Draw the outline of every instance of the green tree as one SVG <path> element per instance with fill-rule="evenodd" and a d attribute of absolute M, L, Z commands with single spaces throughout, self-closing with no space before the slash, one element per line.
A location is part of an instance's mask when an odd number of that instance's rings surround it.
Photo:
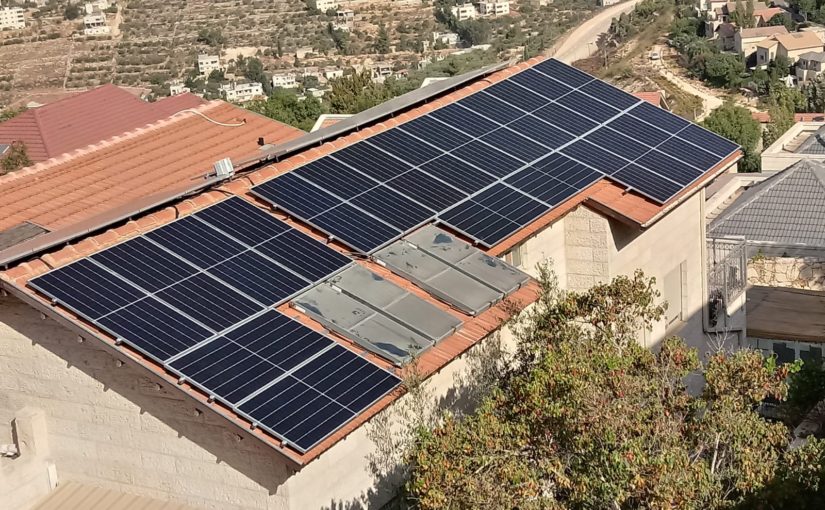
<path fill-rule="evenodd" d="M 26 144 L 22 142 L 12 142 L 4 155 L 0 156 L 0 174 L 3 174 L 23 168 L 32 164 L 27 152 Z"/>
<path fill-rule="evenodd" d="M 64 8 L 64 18 L 67 20 L 73 20 L 77 19 L 80 15 L 80 4 L 70 3 Z"/>
<path fill-rule="evenodd" d="M 204 28 L 199 31 L 196 40 L 200 43 L 216 48 L 222 46 L 226 41 L 225 37 L 224 37 L 220 28 Z"/>
<path fill-rule="evenodd" d="M 745 24 L 741 25 L 745 28 L 752 28 L 756 26 L 756 21 L 754 15 L 754 0 L 748 0 L 748 1 L 745 7 L 743 22 Z"/>
<path fill-rule="evenodd" d="M 621 277 L 583 293 L 561 293 L 545 274 L 538 303 L 513 325 L 519 345 L 514 362 L 506 364 L 494 380 L 498 381 L 476 411 L 464 417 L 447 416 L 433 429 L 420 428 L 417 443 L 408 457 L 411 471 L 407 488 L 411 500 L 421 509 L 518 508 L 522 509 L 653 508 L 707 509 L 731 508 L 757 494 L 766 495 L 784 485 L 814 498 L 823 469 L 820 463 L 825 447 L 815 441 L 801 454 L 787 452 L 788 429 L 783 424 L 766 421 L 754 409 L 765 397 L 784 398 L 789 366 L 778 366 L 755 351 L 716 354 L 700 365 L 697 353 L 676 337 L 665 340 L 656 354 L 637 344 L 637 333 L 663 316 L 654 281 L 637 272 L 633 277 Z M 684 377 L 700 369 L 707 383 L 699 396 L 685 391 Z"/>
<path fill-rule="evenodd" d="M 310 96 L 302 100 L 293 92 L 277 88 L 268 99 L 260 101 L 252 101 L 245 107 L 252 111 L 296 127 L 305 131 L 309 131 L 319 116 L 324 113 L 323 106 L 317 98 Z"/>
<path fill-rule="evenodd" d="M 374 49 L 375 53 L 386 54 L 390 52 L 390 42 L 389 35 L 386 28 L 384 24 L 381 24 L 379 27 L 377 36 L 374 45 Z"/>
<path fill-rule="evenodd" d="M 334 80 L 328 96 L 331 113 L 357 113 L 377 105 L 392 97 L 383 85 L 373 82 L 369 70 Z"/>
<path fill-rule="evenodd" d="M 760 162 L 757 148 L 761 133 L 760 124 L 752 118 L 750 111 L 743 107 L 736 105 L 732 102 L 727 102 L 712 112 L 702 123 L 704 127 L 740 145 L 744 153 L 744 158 L 739 164 L 739 172 L 759 172 Z"/>
<path fill-rule="evenodd" d="M 485 20 L 481 19 L 463 21 L 457 24 L 456 31 L 462 41 L 471 46 L 487 43 L 490 39 L 491 31 L 489 23 Z"/>
<path fill-rule="evenodd" d="M 264 72 L 263 63 L 258 58 L 252 57 L 245 59 L 243 74 L 246 78 L 252 81 L 261 83 L 265 94 L 269 95 L 272 91 L 271 76 Z"/>
<path fill-rule="evenodd" d="M 806 103 L 804 94 L 799 90 L 795 88 L 789 88 L 780 82 L 776 82 L 770 89 L 767 102 L 771 119 L 771 122 L 763 134 L 763 146 L 767 147 L 774 143 L 780 136 L 793 126 L 795 113 L 804 109 Z"/>
<path fill-rule="evenodd" d="M 745 72 L 745 66 L 739 56 L 730 54 L 715 53 L 705 58 L 704 67 L 704 73 L 707 80 L 712 84 L 719 87 L 731 88 L 735 88 L 741 85 L 742 81 L 742 76 Z"/>
<path fill-rule="evenodd" d="M 0 112 L 0 122 L 8 120 L 15 117 L 20 114 L 26 111 L 28 109 L 24 106 L 22 106 L 17 108 L 11 107 L 5 109 Z"/>

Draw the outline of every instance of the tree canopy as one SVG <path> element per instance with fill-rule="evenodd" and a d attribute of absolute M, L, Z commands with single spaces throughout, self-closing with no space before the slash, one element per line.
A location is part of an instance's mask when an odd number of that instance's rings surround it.
<path fill-rule="evenodd" d="M 739 163 L 741 172 L 754 172 L 759 171 L 760 165 L 759 155 L 757 151 L 758 144 L 761 134 L 760 124 L 752 118 L 750 111 L 731 102 L 727 102 L 720 107 L 710 113 L 702 123 L 704 127 L 739 144 L 742 148 L 744 153 L 744 159 Z"/>
<path fill-rule="evenodd" d="M 293 126 L 308 132 L 319 116 L 324 113 L 323 106 L 318 99 L 311 95 L 302 100 L 293 92 L 278 88 L 274 90 L 271 96 L 265 100 L 254 101 L 246 105 L 247 109 Z"/>
<path fill-rule="evenodd" d="M 583 293 L 560 293 L 545 274 L 542 294 L 536 306 L 513 326 L 520 345 L 513 362 L 505 365 L 496 385 L 474 413 L 461 417 L 447 416 L 434 429 L 420 428 L 416 445 L 408 457 L 411 474 L 407 487 L 409 498 L 421 509 L 517 508 L 521 509 L 614 508 L 755 508 L 764 501 L 822 503 L 818 490 L 825 474 L 822 462 L 825 444 L 814 440 L 792 453 L 787 450 L 789 431 L 783 423 L 766 421 L 754 409 L 766 397 L 784 398 L 790 366 L 780 366 L 755 351 L 713 354 L 705 364 L 681 339 L 666 339 L 656 354 L 638 345 L 637 333 L 663 316 L 654 282 L 638 272 L 632 277 L 620 277 Z M 697 370 L 703 372 L 706 385 L 698 395 L 685 389 L 685 377 Z"/>
<path fill-rule="evenodd" d="M 4 155 L 0 156 L 0 174 L 3 174 L 23 168 L 32 164 L 32 162 L 27 153 L 26 145 L 22 142 L 12 142 Z"/>

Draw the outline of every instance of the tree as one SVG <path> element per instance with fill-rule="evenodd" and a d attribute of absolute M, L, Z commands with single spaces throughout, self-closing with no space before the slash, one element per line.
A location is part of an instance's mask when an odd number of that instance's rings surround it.
<path fill-rule="evenodd" d="M 296 127 L 305 131 L 309 131 L 319 116 L 324 113 L 322 104 L 313 96 L 309 96 L 301 101 L 294 92 L 281 89 L 275 89 L 269 99 L 251 102 L 245 107 L 252 111 Z"/>
<path fill-rule="evenodd" d="M 743 161 L 739 165 L 739 171 L 744 172 L 754 172 L 759 171 L 759 156 L 757 152 L 757 147 L 761 132 L 759 123 L 752 118 L 750 111 L 731 102 L 727 102 L 720 107 L 713 111 L 702 123 L 704 127 L 740 145 L 744 153 Z"/>
<path fill-rule="evenodd" d="M 261 83 L 265 94 L 269 95 L 272 91 L 271 76 L 265 73 L 262 62 L 257 58 L 251 57 L 246 59 L 245 58 L 244 76 L 251 81 L 257 82 Z"/>
<path fill-rule="evenodd" d="M 737 55 L 716 53 L 706 57 L 704 64 L 704 71 L 706 79 L 716 86 L 728 88 L 735 88 L 741 85 L 742 81 L 742 76 L 745 71 L 745 65 Z"/>
<path fill-rule="evenodd" d="M 655 354 L 637 344 L 637 333 L 663 316 L 654 281 L 637 272 L 633 277 L 620 277 L 583 293 L 560 293 L 543 270 L 542 293 L 534 308 L 513 325 L 519 344 L 514 362 L 504 365 L 492 390 L 474 413 L 461 417 L 447 415 L 435 429 L 422 428 L 408 458 L 411 470 L 407 489 L 411 500 L 421 509 L 510 508 L 530 509 L 637 508 L 730 509 L 752 497 L 774 495 L 815 498 L 824 472 L 820 461 L 825 453 L 825 445 L 814 441 L 800 453 L 787 451 L 788 430 L 784 424 L 766 421 L 754 409 L 765 397 L 784 398 L 790 366 L 778 366 L 757 351 L 740 351 L 734 354 L 716 353 L 701 365 L 697 353 L 676 337 L 665 340 Z M 685 375 L 701 369 L 707 383 L 699 396 L 687 392 L 683 382 Z"/>
<path fill-rule="evenodd" d="M 359 72 L 346 77 L 340 78 L 334 81 L 328 96 L 330 107 L 332 113 L 357 113 L 383 102 L 391 97 L 384 85 L 372 82 L 370 71 Z"/>
<path fill-rule="evenodd" d="M 471 46 L 488 43 L 491 33 L 490 25 L 486 20 L 480 19 L 482 20 L 469 20 L 461 22 L 457 24 L 456 31 L 462 41 Z"/>
<path fill-rule="evenodd" d="M 26 145 L 22 142 L 12 142 L 4 155 L 0 156 L 0 174 L 3 174 L 23 168 L 32 164 L 32 162 L 28 156 Z"/>
<path fill-rule="evenodd" d="M 743 23 L 745 24 L 741 25 L 745 28 L 752 28 L 756 26 L 756 21 L 754 15 L 754 0 L 748 0 L 748 1 L 745 7 Z"/>
<path fill-rule="evenodd" d="M 69 3 L 64 10 L 64 18 L 67 20 L 73 20 L 77 19 L 80 15 L 80 8 L 79 4 Z"/>
<path fill-rule="evenodd" d="M 217 48 L 222 46 L 226 41 L 225 37 L 224 37 L 220 28 L 205 28 L 198 31 L 197 41 L 200 43 Z"/>
<path fill-rule="evenodd" d="M 793 126 L 795 112 L 803 110 L 805 106 L 805 97 L 803 93 L 797 89 L 793 88 L 789 88 L 782 83 L 777 81 L 770 89 L 767 101 L 771 118 L 771 122 L 763 134 L 763 146 L 767 147 L 774 143 L 780 136 Z"/>
<path fill-rule="evenodd" d="M 0 122 L 8 120 L 15 117 L 20 114 L 26 111 L 28 109 L 24 106 L 22 106 L 17 108 L 11 107 L 5 109 L 0 111 Z"/>
<path fill-rule="evenodd" d="M 386 54 L 390 52 L 390 42 L 388 33 L 384 24 L 381 24 L 379 27 L 377 36 L 376 40 L 374 44 L 374 52 L 381 54 Z"/>

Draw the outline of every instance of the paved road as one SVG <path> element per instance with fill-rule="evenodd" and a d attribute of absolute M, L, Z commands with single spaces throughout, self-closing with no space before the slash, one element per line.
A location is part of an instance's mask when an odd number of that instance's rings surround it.
<path fill-rule="evenodd" d="M 571 63 L 576 60 L 586 58 L 596 51 L 595 43 L 599 35 L 608 29 L 613 18 L 631 10 L 640 0 L 629 0 L 610 7 L 600 12 L 595 16 L 569 32 L 550 50 L 549 54 L 567 63 Z"/>

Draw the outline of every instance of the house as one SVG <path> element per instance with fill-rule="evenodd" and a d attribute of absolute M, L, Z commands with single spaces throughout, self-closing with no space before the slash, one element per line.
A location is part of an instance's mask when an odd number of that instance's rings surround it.
<path fill-rule="evenodd" d="M 818 52 L 807 52 L 800 55 L 799 56 L 796 66 L 796 76 L 799 83 L 815 80 L 823 70 L 823 64 L 825 64 L 825 52 L 820 51 Z"/>
<path fill-rule="evenodd" d="M 454 47 L 458 44 L 459 40 L 458 34 L 451 32 L 433 32 L 432 35 L 434 43 L 439 43 L 445 46 L 450 47 Z"/>
<path fill-rule="evenodd" d="M 110 7 L 109 0 L 95 0 L 90 2 L 86 2 L 84 5 L 84 10 L 85 14 L 92 14 L 96 12 L 100 12 L 104 11 Z"/>
<path fill-rule="evenodd" d="M 295 73 L 291 72 L 281 72 L 277 73 L 274 73 L 272 77 L 272 84 L 273 88 L 282 88 L 287 89 L 296 88 L 299 86 L 297 82 Z"/>
<path fill-rule="evenodd" d="M 201 76 L 207 77 L 214 71 L 221 71 L 224 69 L 221 63 L 220 56 L 216 55 L 199 54 L 197 58 L 197 65 L 198 71 Z"/>
<path fill-rule="evenodd" d="M 155 122 L 181 111 L 201 104 L 202 100 L 190 94 L 184 94 L 150 103 L 141 100 L 126 90 L 113 85 L 104 85 L 97 88 L 71 96 L 49 104 L 28 110 L 7 121 L 0 123 L 0 143 L 21 142 L 25 144 L 29 158 L 36 163 L 60 156 Z"/>
<path fill-rule="evenodd" d="M 370 65 L 370 69 L 372 81 L 378 83 L 383 83 L 386 79 L 394 74 L 393 69 L 393 64 L 388 62 L 378 62 Z"/>
<path fill-rule="evenodd" d="M 4 7 L 0 9 L 0 30 L 8 30 L 6 29 L 15 30 L 25 28 L 24 10 L 20 7 Z"/>
<path fill-rule="evenodd" d="M 323 72 L 323 77 L 328 80 L 340 78 L 344 77 L 344 70 L 340 68 L 334 67 L 326 67 Z"/>
<path fill-rule="evenodd" d="M 349 9 L 340 9 L 336 11 L 336 22 L 340 25 L 351 27 L 354 22 L 355 14 L 353 10 Z"/>
<path fill-rule="evenodd" d="M 747 59 L 757 51 L 757 44 L 774 35 L 788 34 L 787 29 L 783 26 L 773 26 L 769 27 L 747 28 L 739 30 L 735 35 L 734 40 L 735 50 L 746 59 Z"/>
<path fill-rule="evenodd" d="M 315 5 L 316 9 L 322 12 L 326 12 L 330 10 L 334 10 L 338 9 L 339 5 L 338 0 L 313 0 Z"/>
<path fill-rule="evenodd" d="M 756 9 L 753 14 L 756 19 L 756 27 L 763 27 L 768 26 L 769 22 L 776 16 L 787 15 L 785 10 L 781 8 L 777 7 L 770 7 L 768 8 Z"/>
<path fill-rule="evenodd" d="M 175 96 L 180 94 L 189 93 L 190 91 L 189 87 L 187 87 L 182 83 L 178 81 L 173 81 L 175 82 L 170 83 L 169 88 L 170 89 L 169 96 Z"/>
<path fill-rule="evenodd" d="M 98 12 L 85 15 L 83 19 L 84 27 L 84 35 L 108 35 L 110 32 L 110 28 L 107 24 L 105 14 Z"/>
<path fill-rule="evenodd" d="M 825 331 L 819 318 L 825 298 L 825 235 L 822 226 L 825 222 L 825 164 L 821 161 L 802 160 L 786 169 L 773 174 L 733 177 L 730 183 L 718 192 L 717 203 L 723 203 L 712 215 L 708 230 L 709 237 L 719 239 L 742 239 L 746 261 L 747 305 L 745 311 L 749 346 L 777 355 L 784 362 L 811 357 L 821 358 Z"/>
<path fill-rule="evenodd" d="M 762 173 L 772 174 L 790 167 L 799 161 L 806 160 L 814 162 L 825 162 L 825 114 L 797 114 L 795 119 L 796 123 L 761 153 Z"/>
<path fill-rule="evenodd" d="M 163 137 L 150 128 L 115 143 L 132 146 L 115 169 L 94 149 L 83 155 L 98 163 L 78 165 L 76 172 L 109 171 L 119 178 L 116 191 L 89 175 L 82 200 L 105 209 L 72 232 L 55 231 L 52 245 L 42 236 L 0 254 L 2 295 L 0 304 L 0 426 L 22 455 L 0 459 L 0 473 L 14 490 L 4 494 L 4 504 L 15 510 L 46 494 L 52 482 L 84 484 L 187 505 L 227 509 L 381 507 L 391 498 L 393 480 L 376 480 L 369 468 L 377 415 L 403 402 L 398 363 L 414 346 L 416 369 L 440 398 L 455 390 L 455 380 L 468 366 L 468 356 L 499 334 L 508 341 L 502 321 L 539 298 L 536 264 L 552 260 L 563 288 L 580 290 L 642 267 L 670 304 L 666 316 L 639 339 L 651 348 L 673 332 L 704 343 L 703 319 L 707 305 L 703 205 L 706 188 L 716 177 L 734 170 L 742 153 L 734 144 L 555 60 L 532 59 L 504 70 L 486 70 L 442 91 L 415 90 L 416 107 L 405 100 L 382 104 L 326 137 L 322 130 L 253 154 L 232 166 L 246 170 L 241 178 L 218 182 L 187 178 L 189 189 L 130 203 L 119 193 L 130 188 L 130 176 L 149 183 L 198 157 L 205 168 L 241 143 L 256 144 L 259 117 L 249 112 L 218 114 L 212 103 L 172 118 Z M 495 107 L 477 93 L 508 80 L 547 80 L 548 75 L 563 77 L 562 90 L 576 83 L 607 103 L 585 94 L 555 101 L 533 93 L 499 94 Z M 21 205 L 25 214 L 63 205 L 44 201 L 45 193 L 21 187 L 26 199 L 7 193 L 0 200 L 4 206 Z M 90 293 L 49 297 L 51 282 L 69 274 Z M 529 102 L 538 115 L 508 124 L 515 129 L 506 139 L 489 118 L 520 117 Z M 264 292 L 278 292 L 279 305 L 263 305 Z M 79 188 L 70 176 L 52 194 Z M 112 287 L 89 282 L 89 273 L 103 277 Z M 181 284 L 193 286 L 194 292 L 179 293 Z M 199 340 L 215 327 L 223 333 Z"/>
<path fill-rule="evenodd" d="M 475 5 L 471 3 L 464 3 L 452 7 L 451 10 L 452 13 L 458 21 L 462 21 L 472 19 L 478 17 L 478 12 Z"/>
<path fill-rule="evenodd" d="M 737 26 L 731 23 L 721 23 L 715 30 L 714 34 L 717 39 L 718 46 L 721 51 L 733 51 L 736 47 L 736 42 Z"/>
<path fill-rule="evenodd" d="M 226 84 L 222 84 L 220 88 L 222 96 L 229 102 L 243 103 L 264 97 L 263 85 L 259 82 L 233 81 Z"/>
<path fill-rule="evenodd" d="M 658 91 L 644 92 L 637 92 L 632 94 L 638 98 L 662 109 L 670 112 L 670 108 L 666 100 L 665 96 L 665 92 L 662 90 L 656 90 Z"/>
<path fill-rule="evenodd" d="M 0 30 L 8 30 L 6 29 L 15 30 L 25 28 L 24 10 L 19 7 L 4 7 L 0 9 Z"/>
<path fill-rule="evenodd" d="M 510 12 L 510 4 L 509 0 L 491 0 L 489 1 L 483 1 L 476 4 L 475 3 L 477 11 L 480 16 L 499 16 L 508 15 Z"/>
<path fill-rule="evenodd" d="M 823 43 L 819 36 L 813 32 L 797 32 L 793 33 L 775 35 L 757 43 L 756 62 L 759 66 L 766 65 L 777 57 L 780 56 L 787 58 L 792 64 L 796 62 L 802 54 L 813 52 L 821 52 L 823 48 Z"/>
<path fill-rule="evenodd" d="M 600 6 L 605 7 L 614 5 L 619 3 L 622 0 L 597 0 L 597 4 Z"/>

